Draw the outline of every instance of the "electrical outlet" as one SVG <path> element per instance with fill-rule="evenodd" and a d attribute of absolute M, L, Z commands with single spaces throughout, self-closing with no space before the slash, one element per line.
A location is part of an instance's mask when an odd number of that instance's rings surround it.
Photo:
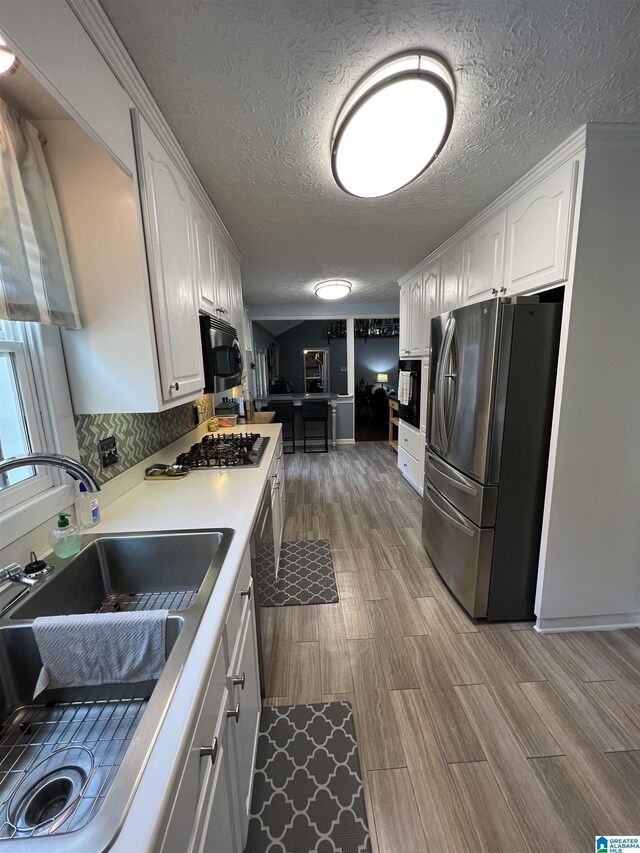
<path fill-rule="evenodd" d="M 103 470 L 118 462 L 119 458 L 117 448 L 115 435 L 98 441 L 97 445 L 99 458 L 102 470 Z"/>

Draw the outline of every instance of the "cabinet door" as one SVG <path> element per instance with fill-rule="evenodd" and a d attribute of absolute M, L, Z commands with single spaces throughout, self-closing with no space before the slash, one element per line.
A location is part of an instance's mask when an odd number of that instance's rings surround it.
<path fill-rule="evenodd" d="M 230 322 L 230 299 L 229 276 L 226 245 L 222 237 L 216 230 L 214 234 L 215 285 L 215 298 L 216 304 L 215 315 L 226 322 Z"/>
<path fill-rule="evenodd" d="M 425 325 L 425 314 L 423 280 L 422 273 L 409 283 L 409 349 L 412 356 L 418 355 L 422 354 L 425 343 L 423 330 Z"/>
<path fill-rule="evenodd" d="M 507 295 L 530 291 L 566 281 L 568 276 L 571 236 L 578 166 L 578 161 L 571 161 L 564 164 L 518 199 L 507 209 L 505 286 Z"/>
<path fill-rule="evenodd" d="M 399 335 L 399 352 L 401 357 L 406 356 L 410 354 L 410 318 L 409 295 L 409 283 L 404 283 L 400 289 L 400 303 L 399 320 L 400 324 Z"/>
<path fill-rule="evenodd" d="M 141 196 L 160 370 L 162 399 L 168 401 L 197 393 L 204 388 L 203 363 L 201 348 L 192 256 L 189 193 L 186 183 L 164 148 L 141 116 L 134 111 L 134 122 L 139 173 L 141 182 Z"/>
<path fill-rule="evenodd" d="M 195 198 L 191 194 L 190 199 L 191 204 L 195 278 L 200 310 L 215 316 L 216 308 L 214 243 L 213 234 L 213 226 L 209 218 Z"/>
<path fill-rule="evenodd" d="M 450 248 L 441 258 L 441 300 L 440 313 L 452 310 L 462 305 L 462 277 L 464 244 L 460 243 Z"/>
<path fill-rule="evenodd" d="M 423 276 L 424 300 L 425 312 L 427 324 L 427 337 L 428 347 L 430 347 L 430 321 L 432 317 L 436 316 L 442 312 L 441 305 L 441 261 L 439 259 L 429 265 Z"/>
<path fill-rule="evenodd" d="M 252 600 L 247 609 L 243 627 L 230 674 L 231 708 L 239 707 L 239 714 L 237 722 L 232 720 L 237 756 L 237 783 L 239 799 L 242 848 L 246 843 L 251 801 L 253 774 L 255 763 L 260 720 L 261 700 L 258 664 L 254 604 Z M 207 849 L 213 850 L 215 846 Z"/>
<path fill-rule="evenodd" d="M 234 777 L 230 763 L 233 757 L 233 749 L 229 750 L 226 711 L 229 705 L 229 696 L 226 684 L 225 659 L 222 643 L 212 666 L 210 679 L 201 702 L 201 707 L 177 789 L 162 846 L 163 853 L 172 853 L 177 849 L 202 850 L 202 840 L 209 817 L 214 809 L 220 830 L 221 850 L 238 851 L 235 810 L 230 779 Z M 202 754 L 202 750 L 212 750 L 214 754 Z"/>
<path fill-rule="evenodd" d="M 197 809 L 193 834 L 188 849 L 189 853 L 209 853 L 214 850 L 227 851 L 231 853 L 240 853 L 244 846 L 240 839 L 241 828 L 235 811 L 233 786 L 238 772 L 238 768 L 233 730 L 234 720 L 227 717 L 227 710 L 230 699 L 225 690 L 225 702 L 221 705 L 215 735 L 217 751 L 214 763 L 207 757 L 208 764 L 205 773 L 205 778 Z"/>
<path fill-rule="evenodd" d="M 506 214 L 502 212 L 487 222 L 465 239 L 464 244 L 464 303 L 467 304 L 492 298 L 497 295 L 502 284 L 505 222 Z"/>

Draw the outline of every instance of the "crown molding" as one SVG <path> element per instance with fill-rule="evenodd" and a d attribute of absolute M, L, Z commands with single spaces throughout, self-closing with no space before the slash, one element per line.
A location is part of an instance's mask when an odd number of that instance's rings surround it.
<path fill-rule="evenodd" d="M 190 163 L 141 75 L 98 0 L 67 0 L 68 4 L 119 82 L 180 169 L 192 192 L 213 220 L 228 246 L 239 262 L 241 258 L 241 253 Z"/>
<path fill-rule="evenodd" d="M 506 210 L 509 205 L 565 162 L 576 157 L 586 149 L 587 130 L 594 125 L 583 125 L 508 189 L 437 248 L 413 267 L 398 280 L 399 287 L 423 272 L 424 268 L 498 214 Z"/>

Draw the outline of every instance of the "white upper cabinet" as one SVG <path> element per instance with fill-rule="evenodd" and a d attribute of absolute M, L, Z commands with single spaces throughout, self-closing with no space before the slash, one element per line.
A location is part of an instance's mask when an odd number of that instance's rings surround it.
<path fill-rule="evenodd" d="M 409 283 L 409 348 L 411 356 L 421 355 L 427 345 L 425 338 L 425 314 L 424 297 L 423 276 L 420 274 Z"/>
<path fill-rule="evenodd" d="M 502 212 L 486 222 L 464 240 L 463 295 L 462 303 L 466 304 L 489 299 L 497 295 L 502 285 L 505 224 L 506 214 Z"/>
<path fill-rule="evenodd" d="M 430 354 L 430 324 L 431 318 L 441 313 L 441 261 L 439 257 L 423 271 L 423 302 L 421 326 L 421 340 L 418 354 L 424 356 Z"/>
<path fill-rule="evenodd" d="M 462 303 L 463 242 L 450 247 L 441 257 L 441 284 L 440 289 L 441 297 L 438 314 L 458 308 Z"/>
<path fill-rule="evenodd" d="M 399 342 L 399 349 L 400 357 L 410 355 L 410 318 L 409 295 L 409 283 L 404 283 L 400 288 L 400 302 L 399 319 L 400 323 Z"/>
<path fill-rule="evenodd" d="M 578 161 L 569 160 L 525 193 L 507 209 L 506 237 L 506 257 L 504 285 L 507 296 L 565 282 L 568 278 L 570 241 L 578 170 Z"/>
<path fill-rule="evenodd" d="M 190 195 L 194 271 L 196 288 L 200 310 L 213 316 L 216 306 L 214 242 L 214 226 L 202 207 L 192 194 Z"/>
<path fill-rule="evenodd" d="M 135 112 L 136 148 L 140 170 L 141 194 L 156 332 L 158 343 L 162 398 L 166 401 L 191 395 L 204 387 L 203 364 L 201 349 L 191 241 L 191 216 L 187 184 L 162 145 L 141 116 Z"/>

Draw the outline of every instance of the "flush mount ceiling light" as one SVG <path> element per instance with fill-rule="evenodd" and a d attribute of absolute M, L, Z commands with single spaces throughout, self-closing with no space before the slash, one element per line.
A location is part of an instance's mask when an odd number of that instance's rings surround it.
<path fill-rule="evenodd" d="M 9 72 L 13 67 L 16 62 L 16 57 L 12 50 L 8 46 L 2 34 L 0 32 L 0 75 Z"/>
<path fill-rule="evenodd" d="M 451 130 L 455 101 L 455 87 L 453 75 L 443 59 L 425 52 L 413 52 L 392 58 L 368 73 L 347 99 L 337 118 L 332 140 L 332 167 L 335 180 L 344 191 L 355 196 L 368 198 L 382 196 L 406 186 L 426 170 L 444 146 Z"/>
<path fill-rule="evenodd" d="M 316 296 L 320 298 L 332 300 L 342 298 L 348 295 L 351 291 L 352 286 L 349 281 L 337 279 L 333 279 L 318 283 L 314 288 Z"/>

